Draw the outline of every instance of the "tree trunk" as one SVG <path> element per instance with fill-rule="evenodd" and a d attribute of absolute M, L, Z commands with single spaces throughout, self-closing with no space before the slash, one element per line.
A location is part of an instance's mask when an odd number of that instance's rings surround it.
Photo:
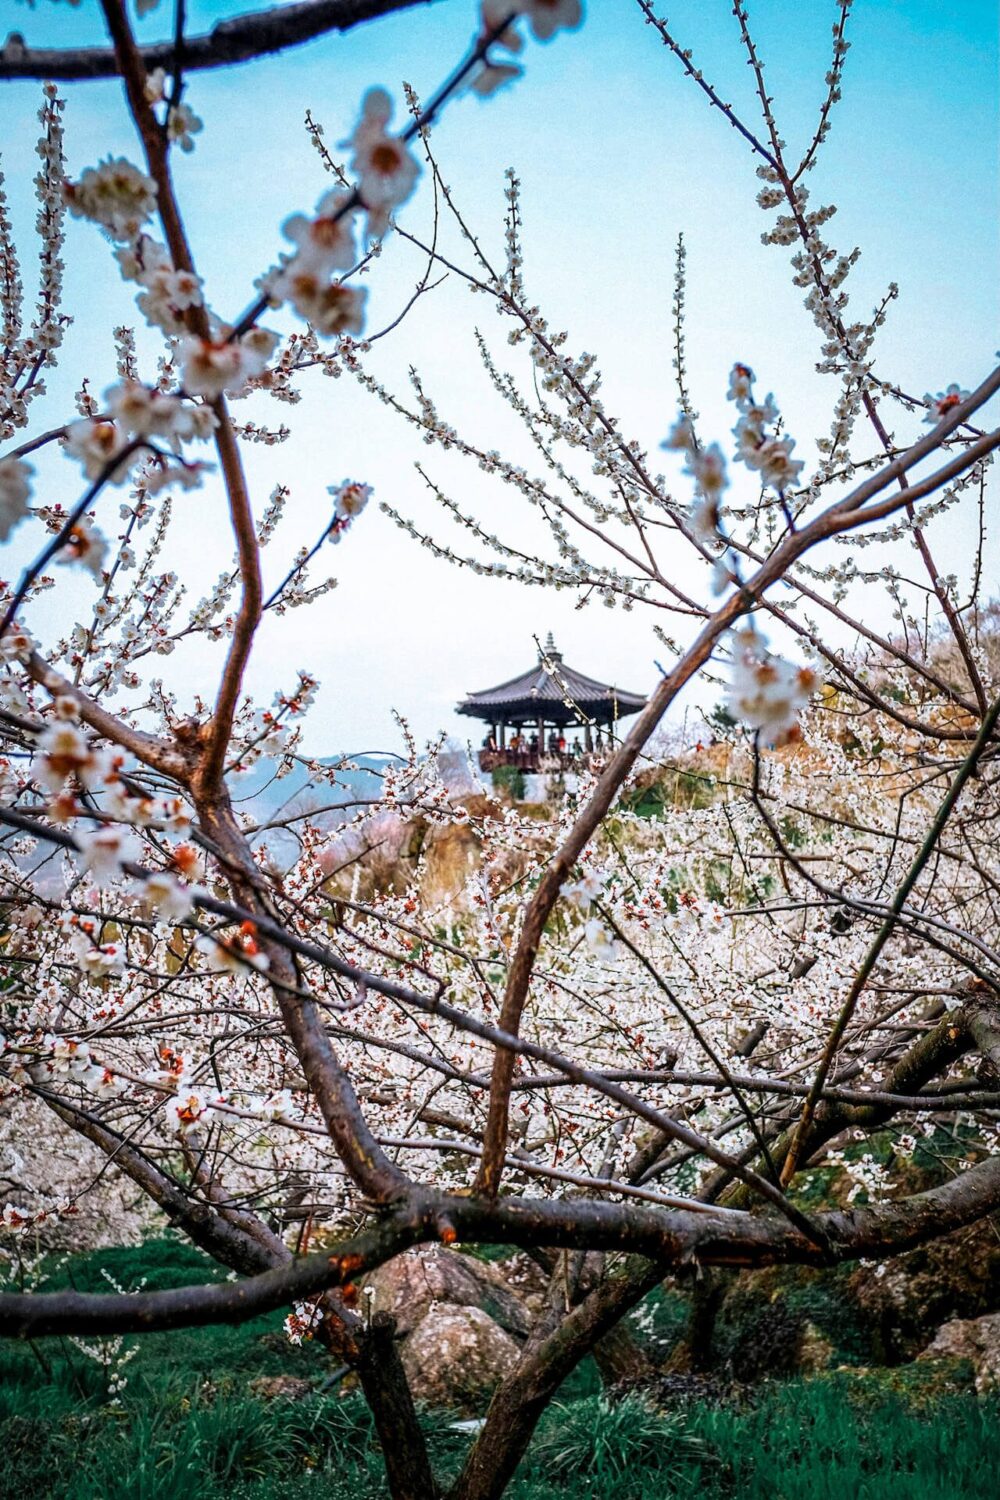
<path fill-rule="evenodd" d="M 704 1373 L 713 1367 L 712 1347 L 717 1316 L 730 1284 L 734 1278 L 733 1273 L 725 1269 L 705 1268 L 693 1285 L 691 1306 L 685 1333 L 672 1350 L 666 1363 L 667 1369 L 674 1372 Z"/>
<path fill-rule="evenodd" d="M 381 1444 L 391 1500 L 435 1500 L 439 1492 L 435 1485 L 423 1435 L 394 1338 L 396 1322 L 387 1314 L 377 1314 L 367 1330 L 359 1318 L 345 1307 L 338 1292 L 331 1291 L 321 1299 L 325 1315 L 317 1336 L 330 1352 L 355 1368 L 370 1407 Z M 211 1179 L 204 1184 L 209 1202 L 193 1198 L 112 1129 L 78 1109 L 39 1090 L 38 1094 L 65 1123 L 95 1144 L 167 1212 L 173 1222 L 219 1263 L 251 1276 L 291 1258 L 287 1248 L 259 1217 L 247 1211 L 214 1207 Z"/>
<path fill-rule="evenodd" d="M 628 1273 L 595 1289 L 563 1319 L 558 1327 L 537 1347 L 528 1349 L 509 1377 L 498 1387 L 487 1414 L 486 1422 L 450 1494 L 448 1500 L 497 1500 L 505 1491 L 527 1449 L 539 1419 L 560 1385 L 576 1365 L 661 1279 L 662 1272 L 647 1262 L 633 1263 Z"/>
<path fill-rule="evenodd" d="M 361 1386 L 372 1410 L 385 1464 L 391 1500 L 436 1500 L 438 1492 L 410 1389 L 395 1342 L 396 1322 L 387 1312 L 374 1315 L 370 1326 L 359 1339 L 359 1355 L 356 1366 Z"/>
<path fill-rule="evenodd" d="M 624 1384 L 633 1385 L 651 1376 L 655 1370 L 654 1364 L 624 1324 L 619 1324 L 595 1344 L 593 1354 L 604 1385 Z"/>

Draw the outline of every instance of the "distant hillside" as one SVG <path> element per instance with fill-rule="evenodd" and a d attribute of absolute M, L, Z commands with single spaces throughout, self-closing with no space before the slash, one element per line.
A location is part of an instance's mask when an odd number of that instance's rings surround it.
<path fill-rule="evenodd" d="M 337 824 L 344 814 L 335 810 L 351 803 L 378 799 L 381 793 L 381 772 L 392 760 L 387 756 L 333 756 L 318 759 L 324 767 L 337 768 L 346 763 L 358 769 L 337 769 L 333 781 L 313 781 L 307 768 L 297 763 L 288 774 L 278 780 L 274 761 L 263 759 L 245 773 L 229 776 L 229 785 L 234 807 L 238 810 L 252 813 L 259 825 L 315 812 L 312 821 L 320 826 Z M 279 863 L 285 864 L 296 858 L 296 839 L 287 829 L 275 828 L 267 832 L 266 839 L 272 853 Z"/>

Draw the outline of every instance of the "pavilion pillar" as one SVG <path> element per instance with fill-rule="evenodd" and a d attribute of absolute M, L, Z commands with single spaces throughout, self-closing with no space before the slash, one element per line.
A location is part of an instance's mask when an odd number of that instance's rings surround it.
<path fill-rule="evenodd" d="M 588 719 L 585 725 L 584 732 L 584 737 L 585 749 L 587 753 L 593 752 L 593 739 L 591 723 Z"/>
<path fill-rule="evenodd" d="M 501 719 L 499 727 L 499 736 L 498 745 L 500 750 L 505 749 L 505 733 L 506 727 L 505 722 Z"/>

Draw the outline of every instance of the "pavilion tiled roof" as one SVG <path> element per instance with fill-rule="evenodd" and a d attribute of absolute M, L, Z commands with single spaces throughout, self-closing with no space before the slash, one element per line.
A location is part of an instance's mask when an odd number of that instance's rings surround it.
<path fill-rule="evenodd" d="M 521 718 L 528 722 L 543 716 L 548 722 L 571 723 L 576 717 L 566 699 L 579 706 L 587 716 L 603 721 L 624 717 L 640 711 L 648 701 L 644 696 L 598 681 L 569 666 L 555 648 L 551 636 L 537 664 L 526 672 L 494 687 L 469 694 L 457 707 L 458 713 L 490 721 L 501 719 L 513 722 Z"/>

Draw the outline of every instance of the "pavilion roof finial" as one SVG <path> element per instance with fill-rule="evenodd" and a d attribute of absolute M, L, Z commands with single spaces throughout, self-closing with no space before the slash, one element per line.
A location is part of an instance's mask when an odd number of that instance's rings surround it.
<path fill-rule="evenodd" d="M 540 660 L 544 660 L 547 658 L 557 661 L 562 661 L 562 654 L 557 650 L 553 634 L 550 630 L 547 634 L 544 648 L 540 653 Z"/>

